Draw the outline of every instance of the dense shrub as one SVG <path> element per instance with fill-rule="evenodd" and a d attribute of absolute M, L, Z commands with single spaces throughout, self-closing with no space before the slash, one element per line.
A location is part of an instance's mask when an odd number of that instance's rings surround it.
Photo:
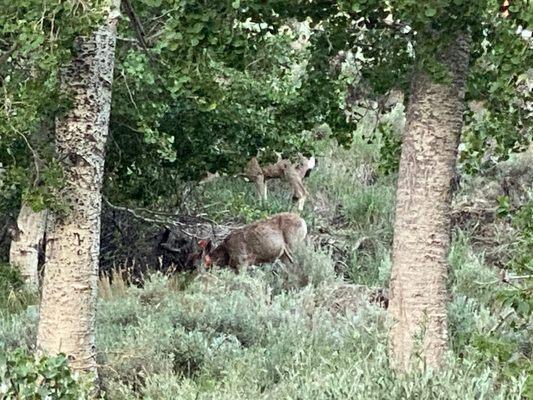
<path fill-rule="evenodd" d="M 396 375 L 388 366 L 387 330 L 389 322 L 383 309 L 367 302 L 372 288 L 387 286 L 389 277 L 395 176 L 374 175 L 380 143 L 367 143 L 356 134 L 356 146 L 348 151 L 330 145 L 322 149 L 327 156 L 307 181 L 312 195 L 303 215 L 309 225 L 314 243 L 296 250 L 295 265 L 272 264 L 250 269 L 238 275 L 226 270 L 217 270 L 210 274 L 165 276 L 153 273 L 142 288 L 128 287 L 117 275 L 111 283 L 101 280 L 97 319 L 98 370 L 108 399 L 353 399 L 533 399 L 531 360 L 532 339 L 527 327 L 530 315 L 512 290 L 526 287 L 522 279 L 505 283 L 477 239 L 484 231 L 473 231 L 469 224 L 455 228 L 450 255 L 449 292 L 449 326 L 451 345 L 447 367 L 438 373 L 426 369 L 407 375 Z M 280 184 L 272 184 L 272 200 L 265 204 L 254 201 L 253 186 L 243 181 L 224 178 L 200 188 L 197 206 L 213 218 L 247 221 L 290 208 L 290 192 Z M 0 314 L 0 353 L 10 354 L 15 348 L 34 349 L 37 310 L 24 302 L 9 313 Z M 508 215 L 502 215 L 497 222 L 512 220 L 516 243 L 498 248 L 511 271 L 525 273 L 523 252 L 529 248 L 530 209 L 513 196 Z M 488 230 L 483 240 L 498 241 L 493 231 Z M 489 224 L 470 215 L 472 226 Z M 17 293 L 19 289 L 9 286 L 8 290 Z M 339 270 L 339 256 L 345 265 Z"/>
<path fill-rule="evenodd" d="M 317 399 L 365 399 L 372 398 L 395 399 L 410 398 L 415 399 L 520 399 L 524 394 L 525 374 L 518 371 L 506 378 L 501 369 L 503 364 L 488 364 L 481 362 L 485 354 L 473 347 L 462 343 L 463 356 L 458 358 L 450 353 L 449 367 L 441 373 L 423 371 L 406 376 L 398 376 L 389 370 L 387 352 L 387 320 L 383 310 L 365 302 L 365 293 L 336 279 L 327 279 L 316 286 L 312 284 L 275 293 L 269 282 L 276 282 L 276 272 L 273 268 L 237 275 L 227 271 L 221 271 L 199 278 L 183 291 L 172 291 L 172 282 L 162 277 L 154 277 L 144 290 L 130 288 L 125 294 L 102 302 L 99 309 L 99 348 L 108 356 L 102 374 L 110 398 L 185 399 L 279 399 L 284 398 Z M 487 331 L 495 321 L 487 309 L 458 295 L 451 307 L 453 326 L 474 337 Z M 124 326 L 111 323 L 116 312 L 121 315 L 130 314 L 135 323 Z M 345 300 L 345 307 L 337 306 Z"/>
<path fill-rule="evenodd" d="M 62 355 L 54 357 L 37 357 L 21 349 L 6 353 L 0 353 L 0 398 L 13 399 L 50 399 L 81 400 L 89 398 L 90 390 L 89 381 L 83 381 L 72 375 L 67 363 L 67 359 Z"/>

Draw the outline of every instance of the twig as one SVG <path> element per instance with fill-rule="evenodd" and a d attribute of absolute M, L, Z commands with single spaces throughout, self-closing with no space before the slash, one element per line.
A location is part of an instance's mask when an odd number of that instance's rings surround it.
<path fill-rule="evenodd" d="M 123 37 L 121 36 L 117 36 L 117 40 L 119 41 L 131 43 L 138 43 L 138 40 L 134 38 Z"/>
<path fill-rule="evenodd" d="M 520 276 L 507 276 L 506 275 L 505 280 L 512 280 L 517 279 L 515 280 L 525 279 L 529 279 L 533 278 L 533 275 L 522 275 Z"/>
<path fill-rule="evenodd" d="M 171 217 L 175 217 L 178 216 L 174 213 L 167 212 L 161 211 L 151 210 L 146 208 L 140 207 L 135 209 L 138 211 L 140 211 L 148 213 L 152 215 L 161 216 Z"/>
<path fill-rule="evenodd" d="M 345 269 L 347 272 L 350 269 L 346 262 L 345 262 L 341 260 L 335 260 L 335 263 L 342 265 Z"/>
<path fill-rule="evenodd" d="M 487 286 L 496 284 L 501 283 L 502 283 L 502 281 L 501 279 L 497 279 L 489 282 L 485 282 L 475 281 L 473 283 L 480 286 Z"/>
<path fill-rule="evenodd" d="M 32 154 L 36 173 L 36 176 L 34 180 L 34 187 L 35 185 L 36 187 L 40 177 L 40 170 L 39 163 L 40 159 L 37 152 L 36 152 L 30 144 L 26 136 L 20 131 L 12 125 L 9 126 L 13 129 L 14 133 L 15 132 L 22 137 L 26 145 Z"/>
<path fill-rule="evenodd" d="M 501 318 L 499 322 L 489 331 L 489 334 L 491 334 L 500 328 L 507 319 L 514 313 L 514 309 L 510 309 L 507 314 L 502 317 Z"/>
<path fill-rule="evenodd" d="M 124 80 L 125 84 L 129 97 L 137 112 L 138 113 L 140 113 L 135 101 L 132 93 L 130 89 L 125 75 L 123 71 L 121 71 L 121 74 Z"/>
<path fill-rule="evenodd" d="M 146 222 L 151 223 L 157 225 L 171 225 L 177 228 L 186 235 L 192 238 L 196 238 L 196 236 L 185 230 L 183 227 L 185 224 L 178 221 L 173 220 L 169 219 L 160 219 L 152 217 L 147 217 L 139 214 L 138 210 L 125 207 L 121 206 L 114 205 L 108 201 L 106 197 L 102 196 L 103 201 L 111 208 L 116 210 L 121 211 L 127 212 L 136 218 Z"/>
<path fill-rule="evenodd" d="M 4 63 L 9 57 L 17 48 L 18 47 L 18 43 L 16 43 L 12 45 L 11 48 L 6 51 L 1 55 L 0 56 L 0 65 Z"/>
<path fill-rule="evenodd" d="M 151 63 L 156 62 L 153 56 L 148 49 L 148 46 L 145 38 L 145 34 L 144 29 L 139 18 L 135 13 L 130 1 L 131 0 L 122 0 L 122 4 L 125 11 L 135 32 L 137 39 L 148 58 L 148 61 Z"/>
<path fill-rule="evenodd" d="M 144 30 L 141 23 L 139 19 L 135 13 L 131 4 L 129 0 L 122 0 L 122 4 L 125 11 L 129 19 L 136 34 L 137 39 L 145 51 L 147 51 L 147 44 L 145 40 L 145 35 Z"/>
<path fill-rule="evenodd" d="M 256 59 L 251 62 L 247 65 L 246 64 L 245 70 L 246 70 L 253 65 L 264 59 L 263 57 L 260 57 Z"/>

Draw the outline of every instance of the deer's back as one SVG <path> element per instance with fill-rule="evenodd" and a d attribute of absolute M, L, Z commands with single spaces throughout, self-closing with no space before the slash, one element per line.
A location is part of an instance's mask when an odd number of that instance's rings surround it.
<path fill-rule="evenodd" d="M 284 249 L 292 250 L 299 243 L 303 242 L 307 234 L 307 229 L 305 221 L 299 216 L 293 213 L 281 213 L 273 216 L 265 220 L 256 222 L 234 231 L 227 236 L 222 245 L 229 257 L 232 266 L 245 263 L 252 264 L 257 264 L 267 262 L 271 262 L 280 257 Z"/>

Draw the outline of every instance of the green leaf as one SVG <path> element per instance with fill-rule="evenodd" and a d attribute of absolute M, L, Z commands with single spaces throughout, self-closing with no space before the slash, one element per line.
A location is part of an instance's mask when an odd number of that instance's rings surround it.
<path fill-rule="evenodd" d="M 427 8 L 425 11 L 425 15 L 428 17 L 432 17 L 436 15 L 437 11 L 435 8 Z"/>
<path fill-rule="evenodd" d="M 361 7 L 359 3 L 355 2 L 351 4 L 351 10 L 354 12 L 359 12 L 361 11 Z"/>

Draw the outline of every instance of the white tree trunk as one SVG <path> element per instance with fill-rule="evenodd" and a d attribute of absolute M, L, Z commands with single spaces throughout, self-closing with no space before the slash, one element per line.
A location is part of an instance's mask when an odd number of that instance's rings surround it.
<path fill-rule="evenodd" d="M 65 353 L 69 359 L 71 368 L 83 372 L 96 372 L 94 329 L 98 268 L 100 229 L 101 191 L 110 108 L 119 1 L 110 0 L 110 12 L 103 25 L 89 38 L 83 39 L 77 55 L 62 75 L 63 89 L 72 94 L 73 106 L 67 114 L 56 122 L 56 151 L 58 159 L 63 163 L 66 179 L 66 184 L 63 195 L 70 209 L 66 216 L 55 215 L 50 219 L 47 240 L 45 266 L 37 341 L 38 351 L 47 354 Z"/>
<path fill-rule="evenodd" d="M 399 370 L 408 371 L 414 362 L 420 360 L 432 367 L 440 367 L 447 345 L 447 256 L 450 243 L 450 222 L 451 182 L 454 175 L 457 148 L 462 125 L 464 97 L 469 56 L 469 39 L 464 35 L 459 35 L 443 56 L 443 62 L 450 70 L 453 82 L 449 85 L 436 83 L 425 73 L 418 72 L 413 79 L 406 119 L 397 187 L 396 204 L 389 311 L 395 322 L 390 332 L 391 364 Z"/>
<path fill-rule="evenodd" d="M 27 286 L 36 290 L 39 286 L 38 264 L 39 258 L 39 254 L 42 250 L 47 218 L 47 210 L 36 212 L 28 205 L 23 203 L 19 213 L 16 225 L 15 232 L 10 245 L 9 261 L 11 265 L 18 267 Z"/>

